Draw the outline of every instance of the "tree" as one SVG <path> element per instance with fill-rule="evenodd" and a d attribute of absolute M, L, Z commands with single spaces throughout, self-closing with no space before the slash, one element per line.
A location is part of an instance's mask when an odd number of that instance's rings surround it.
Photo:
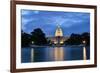
<path fill-rule="evenodd" d="M 22 47 L 28 47 L 30 45 L 31 39 L 31 35 L 22 31 L 21 32 L 21 41 Z"/>
<path fill-rule="evenodd" d="M 65 41 L 65 44 L 76 45 L 82 44 L 81 43 L 81 36 L 78 34 L 76 34 L 72 33 L 69 39 Z"/>
<path fill-rule="evenodd" d="M 47 40 L 44 33 L 43 32 L 40 28 L 36 28 L 38 29 L 35 29 L 31 32 L 32 36 L 31 35 L 31 40 L 35 42 L 33 43 L 36 45 L 46 45 L 47 44 Z"/>
<path fill-rule="evenodd" d="M 72 33 L 69 39 L 65 41 L 65 44 L 68 45 L 79 45 L 84 43 L 81 41 L 85 40 L 86 41 L 86 45 L 90 45 L 90 34 L 87 32 L 82 33 L 80 36 L 80 34 L 76 34 Z"/>

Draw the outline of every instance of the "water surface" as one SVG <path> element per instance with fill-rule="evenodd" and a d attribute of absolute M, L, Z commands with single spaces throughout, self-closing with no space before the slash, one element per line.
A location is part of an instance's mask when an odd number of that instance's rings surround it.
<path fill-rule="evenodd" d="M 68 46 L 66 47 L 38 47 L 30 48 L 32 47 L 22 48 L 21 51 L 21 61 L 22 63 L 35 62 L 41 62 L 56 61 L 65 61 L 80 60 L 86 60 L 90 59 L 90 48 L 88 45 L 87 47 L 81 46 Z"/>

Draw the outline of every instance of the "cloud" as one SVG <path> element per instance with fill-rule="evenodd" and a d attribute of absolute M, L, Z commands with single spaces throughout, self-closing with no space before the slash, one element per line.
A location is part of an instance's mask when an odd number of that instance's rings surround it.
<path fill-rule="evenodd" d="M 31 11 L 30 10 L 26 10 L 22 9 L 21 12 L 22 15 L 26 15 L 31 13 Z"/>
<path fill-rule="evenodd" d="M 71 30 L 72 31 L 74 27 L 79 27 L 83 26 L 84 27 L 88 24 L 89 24 L 90 17 L 89 13 L 85 13 L 79 12 L 81 13 L 77 12 L 63 12 L 49 11 L 45 11 L 31 10 L 22 10 L 21 17 L 22 15 L 22 28 L 24 31 L 29 33 L 30 32 L 34 29 L 37 28 L 41 28 L 47 35 L 51 35 L 55 33 L 54 32 L 56 28 L 57 25 L 61 25 L 61 26 L 65 31 L 65 29 L 69 29 L 71 34 Z M 88 29 L 89 29 L 89 27 L 85 28 Z M 81 29 L 80 30 L 81 32 Z M 67 32 L 66 33 L 67 35 Z"/>
<path fill-rule="evenodd" d="M 50 24 L 55 25 L 53 24 L 57 25 L 61 25 L 66 27 L 70 27 L 75 25 L 79 25 L 78 24 L 83 22 L 85 20 L 79 19 L 74 18 L 76 17 L 69 18 L 71 17 L 65 17 L 67 18 L 60 16 L 54 16 L 56 17 L 52 17 L 45 20 L 47 20 L 47 24 Z"/>
<path fill-rule="evenodd" d="M 28 10 L 22 9 L 21 12 L 21 16 L 22 22 L 21 20 L 22 25 L 22 29 L 25 30 L 27 30 L 27 26 L 28 24 L 32 25 L 33 25 L 32 21 L 33 22 L 37 20 L 39 19 L 37 18 L 35 18 L 34 15 L 39 13 L 40 12 L 36 10 L 32 11 L 34 10 Z M 30 23 L 31 23 L 31 24 L 30 24 Z"/>
<path fill-rule="evenodd" d="M 22 29 L 25 30 L 27 29 L 27 26 L 30 22 L 32 26 L 34 24 L 32 22 L 36 21 L 36 19 L 32 18 L 27 19 L 27 18 L 22 17 L 22 22 L 21 20 L 22 25 Z"/>
<path fill-rule="evenodd" d="M 36 10 L 32 12 L 36 13 L 34 14 L 38 14 L 40 12 Z"/>

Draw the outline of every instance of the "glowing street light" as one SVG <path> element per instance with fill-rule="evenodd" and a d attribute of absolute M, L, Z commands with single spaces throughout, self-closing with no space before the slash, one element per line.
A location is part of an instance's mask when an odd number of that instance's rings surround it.
<path fill-rule="evenodd" d="M 33 44 L 34 44 L 34 41 L 30 42 Z"/>
<path fill-rule="evenodd" d="M 83 41 L 82 41 L 84 45 L 86 42 L 84 39 Z"/>

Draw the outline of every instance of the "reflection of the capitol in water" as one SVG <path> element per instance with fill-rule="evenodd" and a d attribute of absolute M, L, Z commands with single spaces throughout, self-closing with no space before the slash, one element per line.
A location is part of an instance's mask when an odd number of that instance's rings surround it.
<path fill-rule="evenodd" d="M 54 53 L 54 57 L 55 61 L 63 61 L 64 59 L 64 51 L 62 47 L 58 48 L 55 48 Z"/>
<path fill-rule="evenodd" d="M 69 57 L 69 53 L 71 55 L 71 51 L 68 50 L 68 52 L 67 51 L 65 51 L 65 49 L 63 47 L 54 47 L 54 48 L 45 49 L 44 51 L 45 51 L 45 54 L 44 55 L 42 53 L 38 53 L 42 51 L 37 52 L 37 50 L 34 50 L 34 48 L 31 48 L 31 62 L 35 62 L 36 55 L 39 58 L 39 56 L 41 57 L 42 56 L 42 57 L 45 57 L 45 61 L 64 61 L 66 56 L 67 57 L 67 54 L 68 54 Z M 83 52 L 81 52 L 82 55 L 83 56 L 84 64 L 86 61 L 87 59 L 86 47 L 84 45 L 83 48 L 79 48 L 82 49 Z M 72 53 L 75 53 L 75 52 L 72 52 Z M 37 53 L 35 53 L 36 51 Z M 67 54 L 65 54 L 66 52 Z M 74 48 L 74 49 L 76 49 Z M 41 48 L 42 49 L 42 48 Z M 67 49 L 67 48 L 66 48 Z M 43 52 L 44 53 L 44 52 Z M 78 53 L 78 52 L 77 53 Z M 38 56 L 37 55 L 38 55 Z M 42 56 L 43 55 L 43 56 Z M 79 55 L 78 55 L 79 56 Z M 74 56 L 73 56 L 74 57 Z M 76 57 L 76 56 L 75 56 Z"/>
<path fill-rule="evenodd" d="M 63 61 L 64 59 L 64 51 L 63 47 L 55 47 L 53 52 L 50 53 L 53 58 L 54 61 Z"/>

